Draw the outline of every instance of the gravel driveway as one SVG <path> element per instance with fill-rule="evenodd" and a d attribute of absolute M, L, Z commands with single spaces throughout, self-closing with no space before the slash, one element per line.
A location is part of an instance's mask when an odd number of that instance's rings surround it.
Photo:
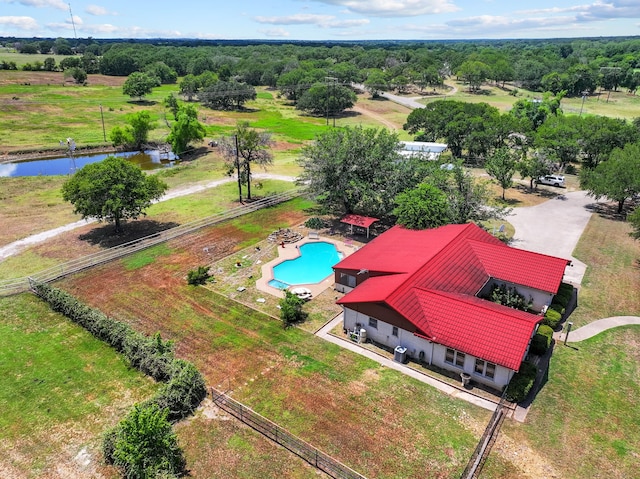
<path fill-rule="evenodd" d="M 572 256 L 574 250 L 592 214 L 591 210 L 586 206 L 597 203 L 592 197 L 588 197 L 584 191 L 575 191 L 566 193 L 536 206 L 519 208 L 514 209 L 512 214 L 507 219 L 515 228 L 515 233 L 511 245 L 514 247 L 565 258 L 572 260 L 572 266 L 568 267 L 565 274 L 565 280 L 580 285 L 587 266 Z"/>

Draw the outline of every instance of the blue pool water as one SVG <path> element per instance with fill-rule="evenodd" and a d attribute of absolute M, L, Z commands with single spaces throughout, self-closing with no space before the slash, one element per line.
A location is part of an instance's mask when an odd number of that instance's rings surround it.
<path fill-rule="evenodd" d="M 290 260 L 286 260 L 273 267 L 274 279 L 269 282 L 269 285 L 280 289 L 284 289 L 291 285 L 318 283 L 333 273 L 332 267 L 342 259 L 342 255 L 337 250 L 334 244 L 323 242 L 305 243 L 300 248 L 300 257 Z"/>

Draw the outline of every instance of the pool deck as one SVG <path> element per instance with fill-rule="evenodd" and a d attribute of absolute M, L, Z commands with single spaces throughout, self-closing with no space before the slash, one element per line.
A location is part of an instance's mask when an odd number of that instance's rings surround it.
<path fill-rule="evenodd" d="M 256 288 L 261 291 L 280 298 L 283 297 L 283 291 L 277 288 L 268 285 L 269 281 L 274 280 L 273 267 L 283 261 L 296 258 L 300 256 L 299 247 L 307 243 L 313 243 L 324 242 L 334 244 L 339 252 L 343 254 L 343 257 L 347 257 L 357 250 L 358 246 L 325 236 L 321 236 L 313 239 L 307 236 L 294 243 L 288 243 L 283 247 L 277 246 L 278 257 L 261 266 L 262 276 L 256 282 Z M 300 284 L 292 285 L 289 289 L 304 287 L 310 290 L 313 298 L 334 285 L 334 275 L 332 274 L 320 282 L 308 284 Z"/>

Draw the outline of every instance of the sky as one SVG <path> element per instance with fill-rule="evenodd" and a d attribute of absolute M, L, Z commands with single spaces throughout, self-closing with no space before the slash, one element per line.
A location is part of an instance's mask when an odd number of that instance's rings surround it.
<path fill-rule="evenodd" d="M 322 40 L 336 41 L 359 40 L 419 40 L 586 37 L 640 35 L 640 0 L 539 0 L 535 1 L 499 0 L 215 0 L 181 0 L 177 1 L 117 0 L 68 1 L 58 0 L 0 0 L 0 36 L 87 38 L 190 38 L 213 39 Z"/>

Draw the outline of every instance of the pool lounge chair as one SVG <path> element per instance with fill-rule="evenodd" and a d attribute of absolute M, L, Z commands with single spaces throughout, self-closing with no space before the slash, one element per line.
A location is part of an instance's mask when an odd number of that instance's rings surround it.
<path fill-rule="evenodd" d="M 311 233 L 310 231 L 308 235 L 309 239 L 315 239 L 315 240 L 319 239 L 319 235 L 318 232 L 312 231 Z"/>

